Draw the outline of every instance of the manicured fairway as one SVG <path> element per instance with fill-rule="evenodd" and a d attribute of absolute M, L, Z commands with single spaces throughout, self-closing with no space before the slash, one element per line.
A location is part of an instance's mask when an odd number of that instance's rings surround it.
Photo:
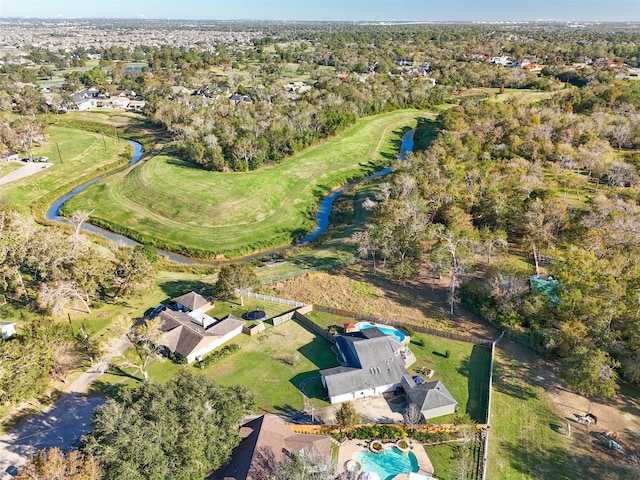
<path fill-rule="evenodd" d="M 358 120 L 355 126 L 342 135 L 312 148 L 278 165 L 251 172 L 237 173 L 207 172 L 179 159 L 168 149 L 158 156 L 126 174 L 117 174 L 90 188 L 69 203 L 69 210 L 80 208 L 94 210 L 93 221 L 147 243 L 192 255 L 212 258 L 219 254 L 230 256 L 286 245 L 314 227 L 314 211 L 320 198 L 333 189 L 389 163 L 395 157 L 403 128 L 414 126 L 418 118 L 435 115 L 414 110 L 404 110 Z"/>
<path fill-rule="evenodd" d="M 48 137 L 42 146 L 33 148 L 34 156 L 47 156 L 54 165 L 33 175 L 0 187 L 0 196 L 9 199 L 25 212 L 29 211 L 31 204 L 46 195 L 57 190 L 61 190 L 60 196 L 77 185 L 77 180 L 86 177 L 91 178 L 100 174 L 101 169 L 108 167 L 114 168 L 120 164 L 126 164 L 130 158 L 131 146 L 123 140 L 94 133 L 65 127 L 51 126 L 46 129 Z"/>

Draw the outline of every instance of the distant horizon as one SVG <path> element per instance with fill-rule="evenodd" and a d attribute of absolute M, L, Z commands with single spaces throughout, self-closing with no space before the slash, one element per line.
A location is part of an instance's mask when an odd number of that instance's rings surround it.
<path fill-rule="evenodd" d="M 640 0 L 530 0 L 526 2 L 515 0 L 388 0 L 326 0 L 320 1 L 270 0 L 185 0 L 178 2 L 171 0 L 111 0 L 107 2 L 71 0 L 0 0 L 0 18 L 30 20 L 183 20 L 206 21 L 236 21 L 365 22 L 525 22 L 628 23 L 640 23 Z"/>

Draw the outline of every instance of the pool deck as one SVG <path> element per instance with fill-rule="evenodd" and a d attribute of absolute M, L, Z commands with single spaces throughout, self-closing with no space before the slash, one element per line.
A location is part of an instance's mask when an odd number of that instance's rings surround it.
<path fill-rule="evenodd" d="M 345 473 L 345 466 L 348 460 L 352 459 L 355 453 L 360 450 L 368 451 L 365 440 L 347 440 L 340 445 L 338 460 L 338 473 L 340 474 Z M 409 440 L 414 448 L 409 450 L 415 454 L 418 461 L 419 469 L 419 474 L 426 475 L 434 475 L 434 468 L 429 458 L 421 444 L 414 440 Z M 393 443 L 388 443 L 383 445 L 386 447 L 391 447 L 396 445 Z"/>

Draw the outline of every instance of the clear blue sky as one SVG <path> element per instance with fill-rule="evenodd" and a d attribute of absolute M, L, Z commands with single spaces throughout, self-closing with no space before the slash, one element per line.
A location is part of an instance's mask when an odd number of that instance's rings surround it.
<path fill-rule="evenodd" d="M 424 20 L 428 21 L 503 20 L 617 21 L 640 21 L 640 0 L 403 0 L 188 0 L 0 0 L 0 17 L 97 18 L 202 19 L 303 20 Z"/>

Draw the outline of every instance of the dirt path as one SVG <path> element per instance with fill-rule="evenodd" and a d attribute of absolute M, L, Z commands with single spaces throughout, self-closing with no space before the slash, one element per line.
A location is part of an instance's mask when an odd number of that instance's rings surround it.
<path fill-rule="evenodd" d="M 0 186 L 30 176 L 54 165 L 55 164 L 50 162 L 42 163 L 28 162 L 30 163 L 25 163 L 23 167 L 13 171 L 9 173 L 5 176 L 0 179 Z"/>

